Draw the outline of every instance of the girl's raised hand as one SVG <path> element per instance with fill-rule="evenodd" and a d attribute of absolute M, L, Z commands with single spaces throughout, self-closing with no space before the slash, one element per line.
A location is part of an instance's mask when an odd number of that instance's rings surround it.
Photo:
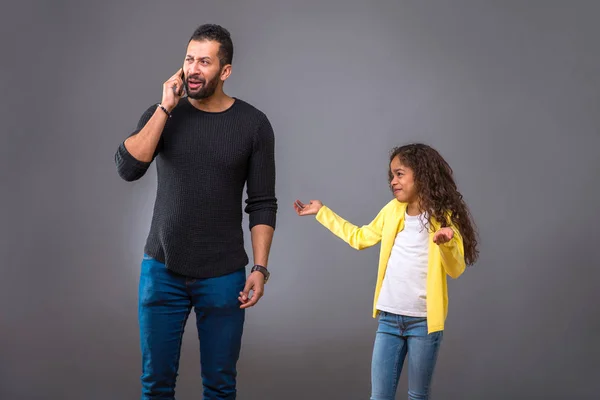
<path fill-rule="evenodd" d="M 449 242 L 453 237 L 454 236 L 454 232 L 451 228 L 447 227 L 444 227 L 440 229 L 434 234 L 433 239 L 434 243 L 438 244 L 438 245 Z"/>
<path fill-rule="evenodd" d="M 294 208 L 296 212 L 299 216 L 316 215 L 323 205 L 321 201 L 317 200 L 311 200 L 308 205 L 303 203 L 299 200 L 296 200 L 294 204 Z"/>

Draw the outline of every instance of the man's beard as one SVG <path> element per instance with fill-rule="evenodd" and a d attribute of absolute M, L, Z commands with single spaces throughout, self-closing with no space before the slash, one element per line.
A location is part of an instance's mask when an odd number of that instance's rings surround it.
<path fill-rule="evenodd" d="M 189 78 L 186 79 L 185 86 L 188 97 L 192 99 L 199 100 L 207 98 L 214 94 L 218 85 L 218 77 L 215 76 L 212 80 L 207 81 L 202 78 L 198 78 L 194 77 L 195 79 L 203 84 L 200 89 L 194 92 L 190 90 L 188 83 Z"/>

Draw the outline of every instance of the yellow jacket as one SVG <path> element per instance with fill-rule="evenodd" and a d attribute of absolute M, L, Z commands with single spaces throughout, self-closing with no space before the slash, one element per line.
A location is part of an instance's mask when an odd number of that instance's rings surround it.
<path fill-rule="evenodd" d="M 358 251 L 367 248 L 381 242 L 378 272 L 373 305 L 373 318 L 377 316 L 376 306 L 387 267 L 389 257 L 397 235 L 404 227 L 404 218 L 407 204 L 393 199 L 382 209 L 371 223 L 360 227 L 353 225 L 336 214 L 326 206 L 322 206 L 316 216 L 317 220 L 334 234 Z M 463 240 L 457 228 L 450 224 L 454 232 L 453 239 L 441 245 L 433 244 L 433 235 L 440 227 L 440 223 L 432 218 L 431 224 L 433 228 L 429 235 L 430 239 L 428 270 L 426 286 L 427 298 L 427 311 L 428 333 L 443 330 L 448 310 L 448 300 L 446 274 L 455 279 L 463 273 L 465 268 Z"/>

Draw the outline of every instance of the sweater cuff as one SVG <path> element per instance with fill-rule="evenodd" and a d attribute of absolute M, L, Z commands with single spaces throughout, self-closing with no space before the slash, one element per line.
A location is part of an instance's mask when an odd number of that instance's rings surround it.
<path fill-rule="evenodd" d="M 140 161 L 133 157 L 126 148 L 123 141 L 119 146 L 115 155 L 115 161 L 119 175 L 124 179 L 128 181 L 136 180 L 143 176 L 151 164 L 151 162 L 146 162 Z"/>
<path fill-rule="evenodd" d="M 120 159 L 120 164 L 127 164 L 127 166 L 134 168 L 144 169 L 144 170 L 148 168 L 151 164 L 151 162 L 144 162 L 137 159 L 130 154 L 125 145 L 123 141 L 119 146 L 118 150 L 118 154 L 117 154 Z"/>
<path fill-rule="evenodd" d="M 324 224 L 324 216 L 329 210 L 327 206 L 323 205 L 322 206 L 319 210 L 315 216 L 315 218 L 319 223 Z"/>
<path fill-rule="evenodd" d="M 249 218 L 249 228 L 251 229 L 257 225 L 266 225 L 271 226 L 274 230 L 276 227 L 276 211 L 272 210 L 261 210 L 250 213 Z"/>

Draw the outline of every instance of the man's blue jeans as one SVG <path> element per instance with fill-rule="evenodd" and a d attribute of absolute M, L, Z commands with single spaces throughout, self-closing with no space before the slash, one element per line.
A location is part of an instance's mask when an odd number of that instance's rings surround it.
<path fill-rule="evenodd" d="M 379 324 L 375 341 L 372 359 L 372 389 L 371 400 L 394 400 L 399 379 L 405 359 L 407 357 L 408 377 L 408 400 L 429 400 L 431 382 L 443 333 L 442 331 L 427 334 L 427 319 L 423 318 L 403 316 L 381 311 L 379 311 Z"/>
<path fill-rule="evenodd" d="M 142 386 L 142 400 L 157 399 L 174 399 L 176 379 L 178 371 L 184 327 L 193 306 L 196 314 L 198 335 L 200 343 L 200 361 L 205 400 L 222 399 L 236 399 L 236 365 L 239 358 L 245 314 L 238 300 L 239 292 L 243 290 L 246 278 L 245 269 L 223 276 L 213 278 L 197 279 L 182 276 L 169 271 L 164 264 L 144 254 L 139 285 L 139 323 L 143 366 L 141 378 Z"/>

